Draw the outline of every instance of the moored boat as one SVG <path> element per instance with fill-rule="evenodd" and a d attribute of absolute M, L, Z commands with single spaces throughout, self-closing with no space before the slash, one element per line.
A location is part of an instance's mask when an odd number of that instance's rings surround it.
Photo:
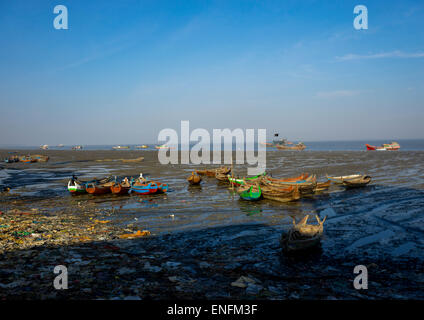
<path fill-rule="evenodd" d="M 130 191 L 133 192 L 134 192 L 140 195 L 146 195 L 153 194 L 157 192 L 158 188 L 157 184 L 153 182 L 148 182 L 142 183 L 138 182 L 133 184 L 132 183 Z"/>
<path fill-rule="evenodd" d="M 87 193 L 95 195 L 105 194 L 107 193 L 111 193 L 111 186 L 115 183 L 113 182 L 100 183 L 96 182 L 90 182 L 86 184 L 86 189 Z"/>
<path fill-rule="evenodd" d="M 256 185 L 257 186 L 251 185 L 250 186 L 246 185 L 240 186 L 237 191 L 238 192 L 241 199 L 249 201 L 257 201 L 261 199 L 262 195 L 262 191 L 260 186 L 258 182 Z"/>
<path fill-rule="evenodd" d="M 330 176 L 326 175 L 327 179 L 331 181 L 336 184 L 342 184 L 344 180 L 345 181 L 348 180 L 357 179 L 363 176 L 364 175 L 358 174 L 351 174 L 353 175 L 337 176 Z"/>
<path fill-rule="evenodd" d="M 400 149 L 400 147 L 399 143 L 395 142 L 394 142 L 387 144 L 383 144 L 379 147 L 367 144 L 366 145 L 367 150 L 372 151 L 395 151 Z"/>
<path fill-rule="evenodd" d="M 112 193 L 115 194 L 128 194 L 131 187 L 131 185 L 128 179 L 129 178 L 124 178 L 120 183 L 118 182 L 114 182 L 110 188 Z"/>
<path fill-rule="evenodd" d="M 371 182 L 371 177 L 366 175 L 360 177 L 355 179 L 345 180 L 343 181 L 343 185 L 347 188 L 354 188 L 363 187 L 367 185 Z"/>
<path fill-rule="evenodd" d="M 195 174 L 194 170 L 192 173 L 187 179 L 188 182 L 193 185 L 199 185 L 202 180 L 201 176 L 196 174 Z"/>

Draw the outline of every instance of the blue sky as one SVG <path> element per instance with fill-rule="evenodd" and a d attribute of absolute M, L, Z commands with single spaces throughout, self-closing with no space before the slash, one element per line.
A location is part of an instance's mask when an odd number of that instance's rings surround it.
<path fill-rule="evenodd" d="M 191 128 L 266 128 L 270 137 L 275 131 L 292 140 L 335 140 L 424 138 L 424 3 L 419 1 L 173 1 L 0 1 L 0 145 L 156 143 L 159 130 L 166 128 L 179 130 L 180 120 L 190 120 Z M 353 25 L 353 7 L 362 3 L 368 7 L 368 30 L 354 30 Z M 53 29 L 54 5 L 63 4 L 68 8 L 69 30 Z"/>

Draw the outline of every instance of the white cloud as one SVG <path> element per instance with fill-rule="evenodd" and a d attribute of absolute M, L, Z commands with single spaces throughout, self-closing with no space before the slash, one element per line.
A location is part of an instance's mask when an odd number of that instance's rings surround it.
<path fill-rule="evenodd" d="M 367 59 L 371 59 L 392 58 L 424 58 L 424 52 L 411 53 L 407 53 L 400 51 L 393 51 L 391 52 L 385 52 L 381 53 L 364 55 L 354 54 L 348 54 L 341 57 L 337 57 L 337 60 L 342 61 L 354 60 Z"/>

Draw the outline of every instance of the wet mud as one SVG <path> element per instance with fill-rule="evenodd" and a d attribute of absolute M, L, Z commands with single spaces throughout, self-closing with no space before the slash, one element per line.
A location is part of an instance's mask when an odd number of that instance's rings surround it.
<path fill-rule="evenodd" d="M 334 299 L 423 299 L 424 197 L 424 178 L 422 171 L 424 152 L 416 151 L 382 152 L 268 151 L 267 156 L 267 170 L 275 177 L 289 177 L 305 172 L 315 173 L 323 182 L 326 175 L 365 173 L 371 175 L 374 181 L 366 188 L 349 190 L 333 185 L 329 191 L 288 204 L 264 200 L 256 203 L 244 202 L 225 184 L 219 183 L 213 178 L 205 178 L 200 186 L 189 186 L 186 179 L 194 169 L 206 166 L 182 165 L 160 165 L 156 151 L 49 151 L 35 152 L 50 155 L 49 163 L 26 163 L 0 164 L 0 187 L 10 186 L 11 191 L 0 194 L 0 297 L 10 299 L 64 298 L 69 299 L 162 299 L 171 298 Z M 168 194 L 147 196 L 84 195 L 70 196 L 65 185 L 72 173 L 83 179 L 109 175 L 137 177 L 140 172 L 151 179 L 168 183 L 170 187 Z M 306 214 L 327 216 L 321 248 L 292 257 L 282 253 L 279 241 L 282 231 L 291 227 L 292 217 L 299 219 Z M 54 265 L 67 265 L 69 274 L 69 289 L 60 291 L 53 288 Z M 368 265 L 369 281 L 368 290 L 356 290 L 353 286 L 355 265 Z M 150 230 L 151 236 L 125 240 L 120 237 L 139 230 Z M 143 163 L 122 163 L 118 159 L 132 159 L 145 156 Z M 235 165 L 235 172 L 241 176 L 246 175 L 246 166 Z M 0 150 L 0 158 L 6 158 L 11 150 Z M 103 159 L 117 159 L 112 161 L 95 161 Z"/>

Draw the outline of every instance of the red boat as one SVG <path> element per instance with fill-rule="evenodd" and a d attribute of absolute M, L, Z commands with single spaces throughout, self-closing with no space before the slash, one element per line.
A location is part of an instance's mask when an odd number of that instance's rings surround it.
<path fill-rule="evenodd" d="M 87 193 L 97 195 L 102 194 L 111 193 L 111 187 L 113 184 L 113 182 L 109 182 L 107 183 L 102 184 L 94 183 L 89 183 L 86 185 L 86 189 Z"/>
<path fill-rule="evenodd" d="M 393 142 L 389 144 L 384 144 L 380 147 L 374 146 L 367 144 L 366 143 L 367 150 L 380 151 L 393 151 L 398 150 L 400 149 L 400 145 L 396 142 Z"/>

